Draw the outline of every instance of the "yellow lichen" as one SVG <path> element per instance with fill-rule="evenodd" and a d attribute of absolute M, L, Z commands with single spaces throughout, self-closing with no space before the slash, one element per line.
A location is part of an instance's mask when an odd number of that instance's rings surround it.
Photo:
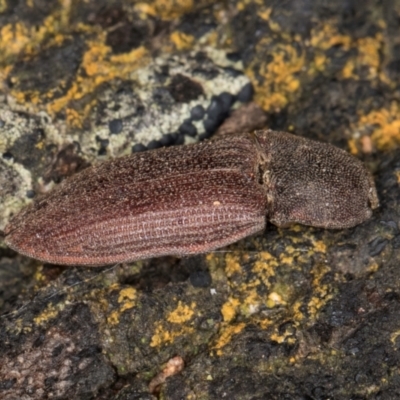
<path fill-rule="evenodd" d="M 76 110 L 72 108 L 66 107 L 65 111 L 66 115 L 66 120 L 69 126 L 77 128 L 82 128 L 83 124 L 83 120 L 82 115 Z"/>
<path fill-rule="evenodd" d="M 275 270 L 279 265 L 277 259 L 267 252 L 263 251 L 258 254 L 258 260 L 254 264 L 253 271 L 259 276 L 261 281 L 269 288 L 270 286 L 269 278 L 272 276 L 275 276 Z"/>
<path fill-rule="evenodd" d="M 156 332 L 152 337 L 150 344 L 151 348 L 152 347 L 160 346 L 167 343 L 171 343 L 177 338 L 181 336 L 187 336 L 192 335 L 194 331 L 193 327 L 186 327 L 172 332 L 165 330 L 161 327 L 161 329 L 157 331 L 156 329 Z"/>
<path fill-rule="evenodd" d="M 34 323 L 38 325 L 41 325 L 56 317 L 59 313 L 64 307 L 65 306 L 63 303 L 59 303 L 56 305 L 52 304 L 54 303 L 49 303 L 44 311 L 42 312 L 33 319 Z"/>
<path fill-rule="evenodd" d="M 231 297 L 223 304 L 221 311 L 222 315 L 223 315 L 223 319 L 225 322 L 229 322 L 233 320 L 236 316 L 237 310 L 240 304 L 239 300 Z"/>
<path fill-rule="evenodd" d="M 174 32 L 170 35 L 170 39 L 174 44 L 177 50 L 181 51 L 183 50 L 187 50 L 192 48 L 195 41 L 195 40 L 194 36 L 180 32 Z"/>
<path fill-rule="evenodd" d="M 322 27 L 320 26 L 312 31 L 311 34 L 310 42 L 313 47 L 323 50 L 327 50 L 335 46 L 341 46 L 344 50 L 348 50 L 351 48 L 352 40 L 351 36 L 339 34 L 337 30 L 337 27 L 327 22 Z"/>
<path fill-rule="evenodd" d="M 2 13 L 6 12 L 7 8 L 7 1 L 5 0 L 0 0 L 0 13 Z"/>
<path fill-rule="evenodd" d="M 39 27 L 38 25 L 28 26 L 21 22 L 18 22 L 14 24 L 7 24 L 0 29 L 0 54 L 3 61 L 18 56 L 23 52 L 25 56 L 37 54 L 38 51 L 44 41 L 53 42 L 48 38 L 59 38 L 61 35 L 65 40 L 64 36 L 59 34 L 58 32 L 63 30 L 64 27 L 63 22 L 63 9 L 58 9 L 55 13 L 50 15 L 44 19 L 43 23 Z"/>
<path fill-rule="evenodd" d="M 268 295 L 268 299 L 266 303 L 266 306 L 269 308 L 273 308 L 277 306 L 286 305 L 286 303 L 283 299 L 281 295 L 275 291 L 273 291 Z"/>
<path fill-rule="evenodd" d="M 311 283 L 313 288 L 313 295 L 307 304 L 310 315 L 313 319 L 317 317 L 318 312 L 328 301 L 332 299 L 333 295 L 331 286 L 323 282 L 323 279 L 327 273 L 331 271 L 331 270 L 327 265 L 323 264 L 316 264 L 311 271 L 313 278 Z"/>
<path fill-rule="evenodd" d="M 167 319 L 167 321 L 176 325 L 172 328 L 167 326 L 164 326 L 164 322 L 158 323 L 155 328 L 155 332 L 151 338 L 150 347 L 158 347 L 164 344 L 168 343 L 172 343 L 177 337 L 190 335 L 194 332 L 194 328 L 190 326 L 185 325 L 181 325 L 181 322 L 185 322 L 189 319 L 189 315 L 194 315 L 187 306 L 183 306 L 180 304 L 175 311 L 171 313 Z M 191 304 L 192 309 L 195 308 L 195 304 Z M 170 315 L 175 313 L 172 317 Z"/>
<path fill-rule="evenodd" d="M 342 76 L 346 79 L 350 78 L 353 79 L 360 79 L 360 77 L 357 73 L 357 70 L 363 67 L 367 67 L 368 74 L 367 79 L 375 79 L 378 77 L 381 67 L 381 59 L 380 54 L 382 50 L 383 42 L 383 38 L 381 33 L 377 33 L 375 37 L 367 37 L 356 40 L 352 45 L 357 51 L 357 54 L 353 57 L 349 58 L 342 70 Z M 364 75 L 362 79 L 366 78 Z"/>
<path fill-rule="evenodd" d="M 300 301 L 296 301 L 292 306 L 291 308 L 292 310 L 293 319 L 297 321 L 302 321 L 304 318 L 305 317 L 303 312 L 301 310 L 303 303 Z"/>
<path fill-rule="evenodd" d="M 216 350 L 217 355 L 221 356 L 223 354 L 222 349 L 225 346 L 230 342 L 233 336 L 238 334 L 239 333 L 244 329 L 245 325 L 244 323 L 238 323 L 240 324 L 232 325 L 228 325 L 224 328 L 220 334 L 218 339 L 213 347 L 214 350 Z"/>
<path fill-rule="evenodd" d="M 120 311 L 118 310 L 114 310 L 116 311 L 111 312 L 109 316 L 107 318 L 107 323 L 110 325 L 117 325 L 119 323 Z"/>
<path fill-rule="evenodd" d="M 400 330 L 399 330 L 392 332 L 390 336 L 390 341 L 394 344 L 392 345 L 396 345 L 397 339 L 400 335 Z M 397 345 L 396 347 L 396 351 L 398 349 Z"/>
<path fill-rule="evenodd" d="M 350 153 L 354 155 L 357 155 L 359 151 L 358 152 L 357 140 L 353 138 L 348 140 L 348 145 Z"/>
<path fill-rule="evenodd" d="M 226 268 L 225 266 L 225 271 L 228 277 L 232 277 L 233 275 L 237 273 L 241 273 L 242 271 L 239 258 L 236 254 L 231 253 L 227 253 L 225 257 L 225 262 Z"/>
<path fill-rule="evenodd" d="M 293 333 L 289 330 L 290 331 L 286 330 L 282 332 L 279 332 L 277 328 L 275 328 L 275 332 L 271 334 L 270 339 L 280 344 L 286 342 L 289 344 L 294 344 L 295 340 L 297 340 L 293 337 Z"/>
<path fill-rule="evenodd" d="M 73 100 L 78 100 L 89 94 L 95 92 L 96 88 L 106 82 L 114 80 L 116 78 L 124 78 L 128 77 L 130 73 L 143 64 L 147 51 L 142 47 L 133 50 L 129 53 L 120 55 L 112 55 L 110 48 L 102 43 L 92 43 L 87 51 L 83 56 L 81 68 L 86 72 L 82 75 L 79 73 L 75 81 L 65 95 L 48 103 L 47 110 L 51 116 L 65 108 L 68 110 L 67 116 L 67 120 L 72 126 L 79 127 L 82 123 L 82 118 L 81 114 L 66 106 Z M 84 110 L 86 115 L 90 110 L 91 106 Z M 83 119 L 87 116 L 83 114 Z"/>
<path fill-rule="evenodd" d="M 240 311 L 242 315 L 248 316 L 253 314 L 257 312 L 262 302 L 262 299 L 258 293 L 257 288 L 260 284 L 260 280 L 255 280 L 244 286 L 241 290 L 241 292 L 246 294 L 243 301 L 240 305 Z"/>
<path fill-rule="evenodd" d="M 316 72 L 318 72 L 323 71 L 327 63 L 327 58 L 325 54 L 316 52 L 316 54 L 313 61 L 313 66 Z"/>
<path fill-rule="evenodd" d="M 373 262 L 369 265 L 368 266 L 368 270 L 370 273 L 375 272 L 379 270 L 379 264 L 375 262 Z"/>
<path fill-rule="evenodd" d="M 294 257 L 290 255 L 288 255 L 284 253 L 281 253 L 279 257 L 280 264 L 293 265 L 294 261 Z"/>
<path fill-rule="evenodd" d="M 179 300 L 177 308 L 168 314 L 167 318 L 167 322 L 168 321 L 175 324 L 180 324 L 186 322 L 190 320 L 194 314 L 194 309 L 195 311 L 196 306 L 194 302 L 192 302 L 190 306 L 184 304 L 180 301 Z"/>
<path fill-rule="evenodd" d="M 137 293 L 135 289 L 131 287 L 123 289 L 120 291 L 120 295 L 117 302 L 121 303 L 120 311 L 122 312 L 135 306 L 135 302 L 137 295 Z"/>
<path fill-rule="evenodd" d="M 382 108 L 377 110 L 373 110 L 365 115 L 361 115 L 357 123 L 352 126 L 353 132 L 357 132 L 358 136 L 357 143 L 360 142 L 364 135 L 369 135 L 375 148 L 380 151 L 388 151 L 400 145 L 400 108 L 398 102 L 393 101 L 388 108 Z M 357 144 L 353 145 L 353 147 L 357 147 Z"/>
<path fill-rule="evenodd" d="M 258 14 L 259 17 L 266 21 L 268 21 L 270 18 L 272 12 L 272 8 L 268 8 L 264 9 L 260 9 L 257 14 Z"/>
<path fill-rule="evenodd" d="M 0 35 L 1 39 L 0 44 L 0 53 L 4 59 L 9 56 L 19 54 L 30 41 L 29 32 L 27 28 L 21 23 L 17 23 L 15 24 L 8 24 L 4 26 L 0 29 Z"/>
<path fill-rule="evenodd" d="M 277 45 L 274 50 L 270 55 L 273 61 L 263 63 L 259 69 L 259 73 L 264 79 L 262 83 L 258 82 L 253 71 L 254 66 L 250 65 L 245 72 L 255 84 L 256 93 L 255 98 L 257 102 L 265 111 L 276 111 L 286 106 L 291 98 L 300 88 L 300 82 L 295 74 L 300 72 L 304 66 L 304 55 L 298 55 L 297 51 L 292 45 Z M 268 48 L 268 39 L 263 39 L 257 44 L 258 52 L 262 52 L 264 47 Z"/>
<path fill-rule="evenodd" d="M 314 250 L 317 252 L 326 253 L 326 245 L 323 241 L 319 240 L 315 240 L 313 244 L 314 244 Z"/>
<path fill-rule="evenodd" d="M 115 325 L 119 323 L 119 320 L 122 313 L 127 310 L 133 308 L 136 304 L 137 293 L 136 289 L 131 287 L 127 287 L 120 290 L 118 300 L 120 307 L 117 309 L 112 311 L 107 318 L 107 322 L 111 325 Z M 118 287 L 117 285 L 113 285 L 110 289 L 111 291 Z M 109 304 L 102 304 L 107 308 Z"/>
<path fill-rule="evenodd" d="M 193 0 L 154 0 L 149 2 L 151 6 L 154 10 L 156 14 L 162 19 L 169 20 L 174 20 L 191 11 L 194 5 Z"/>
<path fill-rule="evenodd" d="M 396 177 L 398 185 L 399 183 L 400 185 L 400 171 L 395 171 L 394 173 Z"/>
<path fill-rule="evenodd" d="M 150 16 L 155 17 L 157 14 L 156 10 L 153 4 L 150 4 L 142 2 L 139 2 L 134 5 L 134 10 L 143 18 L 146 16 Z"/>
<path fill-rule="evenodd" d="M 345 50 L 349 50 L 352 42 L 352 38 L 346 35 L 342 35 L 337 32 L 337 28 L 329 23 L 325 23 L 322 27 L 319 26 L 311 31 L 310 43 L 313 48 L 314 59 L 307 66 L 307 71 L 308 75 L 313 76 L 317 73 L 324 71 L 329 61 L 326 52 L 329 49 L 334 46 L 341 46 Z"/>

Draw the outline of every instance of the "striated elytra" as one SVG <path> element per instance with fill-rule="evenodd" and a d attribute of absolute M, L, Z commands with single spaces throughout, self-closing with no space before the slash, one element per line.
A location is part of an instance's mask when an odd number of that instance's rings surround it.
<path fill-rule="evenodd" d="M 165 255 L 186 255 L 211 251 L 263 230 L 267 220 L 280 227 L 295 223 L 326 228 L 345 228 L 354 226 L 369 218 L 378 204 L 375 186 L 370 174 L 361 162 L 344 151 L 333 146 L 301 138 L 287 133 L 262 130 L 254 133 L 225 137 L 197 144 L 159 149 L 112 160 L 86 169 L 65 181 L 52 191 L 34 202 L 13 218 L 5 229 L 5 241 L 8 246 L 29 257 L 56 264 L 98 266 Z"/>

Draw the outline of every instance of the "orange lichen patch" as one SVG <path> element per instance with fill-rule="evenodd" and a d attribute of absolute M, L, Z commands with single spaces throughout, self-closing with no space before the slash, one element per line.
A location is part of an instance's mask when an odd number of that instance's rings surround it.
<path fill-rule="evenodd" d="M 242 1 L 239 1 L 236 3 L 236 7 L 237 11 L 243 11 L 245 9 L 246 5 L 246 3 Z"/>
<path fill-rule="evenodd" d="M 400 144 L 400 112 L 398 102 L 393 102 L 390 107 L 390 109 L 383 109 L 371 112 L 371 113 L 360 118 L 359 125 L 372 125 L 376 127 L 371 136 L 371 138 L 375 145 L 380 150 L 389 150 Z"/>
<path fill-rule="evenodd" d="M 35 283 L 35 290 L 38 291 L 42 285 L 42 283 L 46 282 L 47 280 L 46 276 L 43 273 L 43 268 L 41 265 L 36 271 L 33 276 L 33 280 Z"/>
<path fill-rule="evenodd" d="M 384 45 L 383 36 L 380 32 L 374 37 L 361 38 L 355 41 L 353 45 L 357 50 L 357 55 L 348 60 L 342 71 L 343 78 L 361 79 L 360 77 L 355 71 L 361 67 L 368 67 L 368 74 L 367 79 L 376 79 L 380 73 L 381 65 L 381 58 L 380 54 Z M 366 78 L 364 75 L 362 79 Z"/>
<path fill-rule="evenodd" d="M 0 13 L 4 13 L 7 9 L 7 1 L 5 0 L 0 0 Z"/>
<path fill-rule="evenodd" d="M 270 55 L 273 61 L 262 64 L 258 72 L 265 80 L 260 84 L 254 75 L 253 64 L 246 69 L 246 73 L 253 82 L 256 89 L 255 100 L 265 111 L 275 111 L 285 107 L 293 96 L 300 88 L 300 81 L 295 75 L 301 71 L 305 64 L 305 60 L 303 55 L 299 56 L 296 49 L 290 45 L 278 45 L 274 48 L 274 52 Z M 263 52 L 263 48 L 269 48 L 263 38 L 257 45 L 259 54 Z"/>
<path fill-rule="evenodd" d="M 247 316 L 252 315 L 258 311 L 261 305 L 265 304 L 267 300 L 266 296 L 257 290 L 261 287 L 271 288 L 270 277 L 275 275 L 275 270 L 278 265 L 278 261 L 269 252 L 259 252 L 258 259 L 254 264 L 251 276 L 247 279 L 243 279 L 242 275 L 237 274 L 244 274 L 241 265 L 242 259 L 230 253 L 226 257 L 226 273 L 229 279 L 228 283 L 233 294 L 223 305 L 221 311 L 225 322 L 231 322 L 238 314 Z"/>
<path fill-rule="evenodd" d="M 277 306 L 287 305 L 287 302 L 284 300 L 282 295 L 276 291 L 272 291 L 274 292 L 269 293 L 267 303 L 266 301 L 266 306 L 269 308 L 273 308 Z M 280 287 L 276 287 L 277 290 Z"/>
<path fill-rule="evenodd" d="M 30 105 L 38 106 L 32 111 L 39 111 L 42 104 L 46 104 L 46 111 L 52 116 L 62 111 L 66 114 L 67 123 L 72 127 L 81 128 L 92 108 L 97 103 L 93 99 L 93 95 L 98 87 L 104 83 L 118 78 L 125 79 L 134 71 L 147 63 L 145 47 L 140 47 L 128 53 L 113 55 L 111 47 L 105 45 L 106 35 L 104 32 L 97 41 L 87 42 L 88 47 L 82 58 L 82 62 L 75 79 L 69 87 L 67 81 L 59 81 L 56 87 L 50 88 L 47 92 L 43 93 L 36 89 L 21 92 L 15 84 L 16 89 L 9 92 L 21 104 L 26 103 L 28 98 Z M 7 54 L 19 55 L 23 50 L 25 57 L 36 54 L 36 49 L 40 48 L 42 40 L 46 39 L 46 47 L 61 47 L 67 38 L 67 36 L 57 33 L 56 29 L 60 29 L 62 16 L 57 14 L 47 18 L 45 22 L 45 28 L 41 28 L 33 34 L 30 29 L 21 24 L 9 25 L 1 28 L 0 55 Z M 83 108 L 81 101 L 79 112 L 69 105 L 74 101 L 80 100 L 85 97 Z M 0 72 L 0 78 L 4 81 L 13 68 L 3 68 Z M 81 31 L 93 29 L 81 26 Z M 60 91 L 67 91 L 59 98 Z"/>
<path fill-rule="evenodd" d="M 68 126 L 79 129 L 82 128 L 85 120 L 88 116 L 93 107 L 95 106 L 97 102 L 95 98 L 93 100 L 89 102 L 82 108 L 79 111 L 72 108 L 68 107 L 65 108 L 65 115 Z"/>
<path fill-rule="evenodd" d="M 312 76 L 324 70 L 329 61 L 326 55 L 327 50 L 334 46 L 341 46 L 345 50 L 349 50 L 353 39 L 349 36 L 339 34 L 336 27 L 328 23 L 327 23 L 321 27 L 312 30 L 311 34 L 310 43 L 313 47 L 314 59 L 307 66 L 307 71 L 308 75 Z"/>
<path fill-rule="evenodd" d="M 351 154 L 356 155 L 359 153 L 359 150 L 357 145 L 359 141 L 353 138 L 348 140 L 348 147 Z"/>
<path fill-rule="evenodd" d="M 357 123 L 352 128 L 352 132 L 357 132 L 360 138 L 367 134 L 370 136 L 373 147 L 381 151 L 388 151 L 400 145 L 400 108 L 397 102 L 393 101 L 390 106 L 390 108 L 384 108 L 372 111 L 366 115 L 362 115 Z M 353 142 L 349 143 L 352 153 L 355 154 L 358 152 L 358 147 L 363 148 L 359 138 L 355 142 L 353 138 Z"/>
<path fill-rule="evenodd" d="M 65 95 L 47 104 L 47 110 L 51 116 L 59 112 L 63 109 L 67 108 L 67 121 L 72 125 L 78 127 L 82 125 L 82 119 L 86 118 L 82 113 L 78 113 L 67 106 L 71 101 L 81 99 L 85 96 L 94 93 L 97 87 L 104 83 L 112 80 L 118 78 L 122 79 L 128 77 L 130 73 L 146 62 L 145 59 L 147 52 L 144 47 L 140 47 L 127 54 L 113 56 L 109 47 L 101 43 L 92 43 L 87 52 L 84 54 L 81 67 L 85 74 L 78 74 L 77 78 Z M 84 109 L 86 116 L 93 105 L 92 101 L 91 106 Z"/>
<path fill-rule="evenodd" d="M 247 295 L 245 296 L 244 301 L 241 305 L 241 314 L 247 316 L 251 315 L 257 312 L 263 300 L 261 296 L 257 292 L 256 288 L 260 285 L 260 281 L 254 280 L 247 285 L 244 285 L 244 289 Z"/>
<path fill-rule="evenodd" d="M 319 25 L 318 29 L 313 29 L 311 33 L 310 43 L 314 48 L 318 48 L 322 50 L 327 50 L 334 46 L 341 46 L 345 50 L 349 50 L 351 46 L 352 42 L 352 38 L 350 36 L 337 33 L 337 28 L 329 23 L 324 24 L 321 29 Z"/>
<path fill-rule="evenodd" d="M 174 44 L 177 50 L 181 51 L 182 50 L 187 50 L 192 48 L 195 41 L 195 40 L 194 36 L 181 32 L 175 31 L 177 32 L 173 32 L 170 36 L 170 39 Z"/>
<path fill-rule="evenodd" d="M 119 310 L 114 310 L 116 311 L 111 312 L 107 318 L 107 323 L 110 325 L 117 325 L 119 322 L 120 313 Z"/>
<path fill-rule="evenodd" d="M 277 322 L 272 319 L 264 315 L 260 314 L 257 314 L 253 320 L 255 324 L 259 324 L 258 325 L 261 329 L 266 330 L 271 326 L 275 324 Z"/>
<path fill-rule="evenodd" d="M 373 261 L 370 265 L 369 263 L 367 270 L 371 273 L 376 272 L 378 271 L 380 267 L 378 263 L 374 262 Z"/>
<path fill-rule="evenodd" d="M 246 316 L 253 315 L 259 310 L 260 306 L 266 302 L 265 297 L 260 295 L 257 290 L 261 284 L 261 280 L 257 278 L 249 280 L 250 281 L 231 288 L 237 297 L 230 297 L 227 302 L 224 303 L 221 309 L 224 321 L 229 322 L 235 319 L 238 314 Z"/>
<path fill-rule="evenodd" d="M 134 11 L 139 14 L 140 18 L 141 18 L 145 19 L 147 15 L 148 16 L 154 17 L 158 14 L 156 14 L 156 10 L 153 4 L 150 4 L 142 2 L 139 2 L 134 5 Z"/>
<path fill-rule="evenodd" d="M 9 74 L 12 69 L 12 67 L 11 65 L 3 67 L 2 68 L 0 64 L 0 90 L 5 89 L 6 89 L 6 78 Z"/>
<path fill-rule="evenodd" d="M 175 310 L 170 313 L 167 317 L 167 321 L 172 322 L 170 323 L 180 324 L 186 322 L 190 320 L 194 314 L 194 311 L 196 307 L 196 305 L 193 301 L 190 306 L 183 304 L 180 300 Z"/>
<path fill-rule="evenodd" d="M 375 78 L 378 74 L 381 64 L 380 60 L 381 60 L 380 54 L 382 50 L 384 44 L 383 37 L 382 33 L 377 33 L 374 38 L 369 37 L 365 38 L 362 38 L 357 41 L 356 46 L 359 50 L 359 60 L 361 65 L 369 66 L 370 78 Z"/>
<path fill-rule="evenodd" d="M 185 326 L 178 329 L 169 330 L 161 324 L 155 327 L 155 332 L 151 339 L 150 346 L 153 347 L 158 347 L 164 344 L 173 343 L 176 338 L 183 336 L 188 336 L 194 333 L 194 327 Z"/>
<path fill-rule="evenodd" d="M 137 293 L 135 289 L 130 287 L 126 288 L 120 290 L 118 300 L 120 307 L 116 310 L 112 311 L 107 318 L 107 322 L 111 325 L 115 325 L 119 323 L 120 315 L 125 311 L 134 307 L 136 303 Z M 103 304 L 107 309 L 108 304 Z M 113 290 L 117 286 L 113 285 Z"/>
<path fill-rule="evenodd" d="M 210 269 L 214 270 L 218 265 L 219 263 L 221 258 L 217 252 L 211 252 L 206 255 L 205 258 L 207 262 L 210 266 Z"/>
<path fill-rule="evenodd" d="M 121 305 L 121 309 L 120 307 L 121 312 L 122 312 L 135 306 L 135 302 L 137 295 L 137 293 L 135 289 L 131 287 L 123 289 L 122 289 L 119 296 L 118 301 Z"/>
<path fill-rule="evenodd" d="M 275 276 L 275 270 L 279 265 L 278 260 L 267 251 L 263 251 L 258 254 L 258 260 L 254 264 L 253 271 L 259 276 L 261 281 L 268 287 L 270 287 L 269 279 L 271 276 Z"/>
<path fill-rule="evenodd" d="M 394 173 L 396 177 L 398 185 L 399 183 L 400 185 L 400 171 L 395 171 Z"/>
<path fill-rule="evenodd" d="M 229 297 L 228 299 L 222 306 L 221 312 L 223 316 L 223 320 L 226 322 L 229 322 L 233 320 L 236 316 L 238 309 L 240 305 L 240 301 L 239 300 L 235 298 Z"/>
<path fill-rule="evenodd" d="M 242 271 L 240 260 L 239 256 L 232 253 L 227 253 L 225 257 L 225 266 L 226 264 L 225 271 L 227 276 L 230 277 L 237 273 L 241 273 Z"/>
<path fill-rule="evenodd" d="M 173 20 L 178 18 L 182 16 L 182 15 L 191 11 L 194 5 L 193 0 L 152 0 L 148 4 L 140 3 L 136 6 L 145 12 L 151 15 L 156 15 L 165 20 Z"/>
<path fill-rule="evenodd" d="M 65 305 L 64 303 L 58 303 L 56 307 L 53 303 L 49 303 L 47 307 L 43 311 L 33 319 L 35 324 L 40 325 L 41 325 L 54 318 L 58 315 L 58 313 L 64 309 Z"/>
<path fill-rule="evenodd" d="M 312 64 L 310 67 L 311 69 L 314 68 L 315 72 L 319 72 L 324 70 L 328 60 L 325 54 L 319 53 L 317 52 L 315 56 Z"/>
<path fill-rule="evenodd" d="M 268 21 L 270 18 L 272 12 L 272 8 L 268 8 L 266 9 L 260 8 L 258 12 L 257 13 L 259 17 L 266 21 Z"/>
<path fill-rule="evenodd" d="M 258 260 L 255 264 L 255 271 L 258 272 L 265 271 L 266 269 L 266 265 L 269 272 L 270 273 L 274 272 L 270 268 L 275 268 L 279 265 L 278 264 L 277 258 L 267 251 L 260 251 L 258 254 Z"/>
<path fill-rule="evenodd" d="M 351 154 L 356 155 L 360 152 L 364 154 L 371 154 L 374 150 L 374 145 L 370 136 L 368 135 L 363 135 L 357 139 L 353 138 L 348 140 L 348 144 L 349 150 Z"/>
<path fill-rule="evenodd" d="M 287 246 L 286 250 L 285 248 L 285 253 L 280 254 L 279 259 L 279 263 L 281 264 L 285 264 L 291 266 L 292 266 L 295 260 L 294 256 L 294 251 L 292 251 L 293 247 L 291 246 Z"/>
<path fill-rule="evenodd" d="M 398 350 L 398 344 L 397 346 L 398 338 L 400 335 L 400 330 L 398 330 L 393 332 L 392 332 L 390 336 L 390 340 L 395 347 L 396 351 Z"/>
<path fill-rule="evenodd" d="M 0 44 L 0 53 L 3 59 L 11 55 L 19 54 L 24 47 L 31 41 L 28 30 L 24 25 L 20 23 L 16 23 L 15 25 L 11 24 L 7 24 L 0 29 L 0 35 L 1 39 Z"/>
<path fill-rule="evenodd" d="M 314 320 L 317 316 L 318 312 L 322 307 L 326 305 L 328 301 L 332 299 L 333 296 L 332 289 L 327 283 L 323 283 L 323 279 L 327 273 L 331 271 L 327 265 L 321 264 L 316 264 L 313 268 L 311 272 L 313 276 L 312 282 L 313 292 L 313 296 L 307 304 L 310 316 Z"/>
<path fill-rule="evenodd" d="M 23 52 L 25 56 L 29 55 L 36 54 L 44 40 L 49 40 L 50 37 L 53 40 L 58 37 L 62 37 L 64 41 L 64 36 L 58 33 L 64 26 L 62 22 L 65 9 L 60 9 L 55 13 L 45 18 L 42 24 L 38 26 L 28 26 L 20 22 L 13 24 L 8 24 L 0 28 L 0 57 L 2 60 L 13 59 L 18 56 Z"/>
<path fill-rule="evenodd" d="M 356 63 L 354 58 L 352 58 L 347 61 L 342 70 L 342 76 L 344 79 L 348 79 L 352 77 L 354 77 L 356 80 L 357 78 L 357 77 L 354 73 L 354 71 L 356 67 Z"/>
<path fill-rule="evenodd" d="M 319 240 L 313 241 L 314 249 L 316 252 L 326 253 L 326 245 L 323 241 Z"/>
<path fill-rule="evenodd" d="M 286 329 L 282 332 L 279 332 L 277 327 L 276 326 L 275 331 L 275 332 L 271 334 L 270 339 L 280 344 L 285 343 L 289 344 L 293 344 L 296 342 L 296 338 L 293 336 L 293 332 L 289 331 L 291 330 Z"/>
<path fill-rule="evenodd" d="M 303 228 L 302 226 L 298 224 L 295 224 L 291 226 L 290 229 L 291 231 L 296 232 L 300 232 Z"/>
<path fill-rule="evenodd" d="M 220 356 L 223 354 L 222 349 L 224 347 L 230 342 L 233 336 L 238 334 L 244 329 L 245 325 L 244 323 L 238 323 L 240 324 L 226 326 L 221 332 L 219 337 L 213 347 L 214 350 L 216 350 L 216 354 Z"/>
<path fill-rule="evenodd" d="M 292 312 L 293 320 L 300 322 L 300 321 L 304 320 L 305 317 L 303 311 L 302 313 L 302 309 L 303 303 L 300 301 L 296 301 L 291 307 Z"/>
<path fill-rule="evenodd" d="M 78 128 L 82 128 L 83 124 L 83 120 L 82 116 L 77 110 L 70 108 L 67 107 L 65 111 L 66 115 L 66 119 L 69 126 Z"/>

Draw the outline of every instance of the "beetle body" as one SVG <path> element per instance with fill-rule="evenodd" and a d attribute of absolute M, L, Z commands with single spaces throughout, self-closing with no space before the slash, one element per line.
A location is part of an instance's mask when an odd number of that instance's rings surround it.
<path fill-rule="evenodd" d="M 376 191 L 370 175 L 361 162 L 345 152 L 332 146 L 296 137 L 287 133 L 265 130 L 254 133 L 227 137 L 197 144 L 159 149 L 112 160 L 86 169 L 65 181 L 52 191 L 34 202 L 14 218 L 5 229 L 5 240 L 8 246 L 27 256 L 55 264 L 97 266 L 165 255 L 185 255 L 207 252 L 226 245 L 264 229 L 267 219 L 280 226 L 297 223 L 329 228 L 343 228 L 353 226 L 370 217 L 372 208 L 377 206 Z"/>

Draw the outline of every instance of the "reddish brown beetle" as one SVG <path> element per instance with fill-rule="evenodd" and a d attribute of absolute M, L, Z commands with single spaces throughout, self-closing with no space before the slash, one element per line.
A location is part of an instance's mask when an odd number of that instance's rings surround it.
<path fill-rule="evenodd" d="M 344 151 L 333 146 L 301 138 L 287 133 L 262 130 L 254 133 L 219 138 L 215 140 L 192 145 L 165 148 L 112 160 L 86 169 L 60 184 L 55 190 L 35 201 L 15 217 L 5 229 L 5 240 L 8 246 L 27 256 L 55 264 L 96 266 L 166 255 L 186 255 L 211 251 L 263 230 L 268 220 L 279 226 L 297 223 L 326 228 L 347 228 L 358 224 L 370 217 L 373 209 L 379 205 L 372 177 L 362 163 Z"/>

